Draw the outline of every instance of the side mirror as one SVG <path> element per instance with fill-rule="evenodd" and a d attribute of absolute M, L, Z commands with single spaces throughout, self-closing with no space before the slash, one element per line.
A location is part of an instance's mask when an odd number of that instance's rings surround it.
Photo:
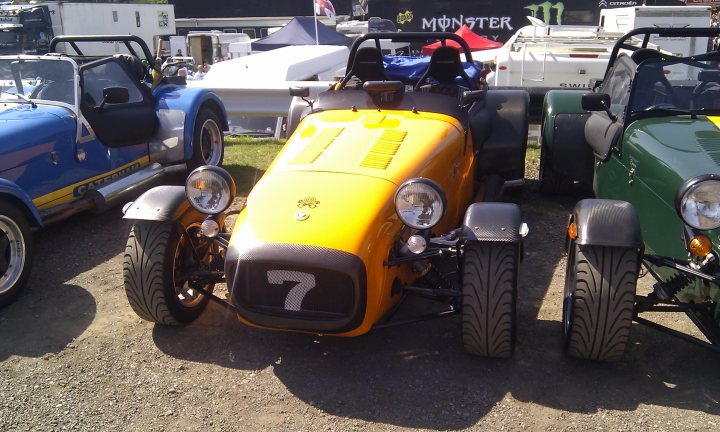
<path fill-rule="evenodd" d="M 308 98 L 310 94 L 310 92 L 309 87 L 290 87 L 289 91 L 291 96 L 295 97 Z"/>
<path fill-rule="evenodd" d="M 107 103 L 113 104 L 126 103 L 129 101 L 129 92 L 127 88 L 119 87 L 109 87 L 103 89 L 103 100 L 98 108 L 102 109 Z"/>
<path fill-rule="evenodd" d="M 310 108 L 311 112 L 313 112 L 313 108 L 314 102 L 308 99 L 310 95 L 310 91 L 309 87 L 290 87 L 289 92 L 291 96 L 300 98 L 307 103 Z"/>
<path fill-rule="evenodd" d="M 581 100 L 582 108 L 587 111 L 605 111 L 610 105 L 610 97 L 608 94 L 600 93 L 592 93 L 583 95 Z"/>
<path fill-rule="evenodd" d="M 591 93 L 583 95 L 581 100 L 582 108 L 587 111 L 604 111 L 613 121 L 618 118 L 610 112 L 610 107 L 611 101 L 609 95 L 604 93 Z"/>

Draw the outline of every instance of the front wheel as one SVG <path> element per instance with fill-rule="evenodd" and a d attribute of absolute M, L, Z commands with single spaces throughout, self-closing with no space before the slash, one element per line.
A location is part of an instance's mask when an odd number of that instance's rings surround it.
<path fill-rule="evenodd" d="M 515 323 L 518 274 L 518 248 L 516 244 L 496 242 L 469 242 L 464 248 L 462 290 L 463 294 L 462 321 L 463 344 L 466 351 L 475 355 L 498 358 L 509 358 L 514 350 L 515 336 Z"/>
<path fill-rule="evenodd" d="M 33 241 L 29 225 L 26 218 L 17 207 L 9 203 L 0 201 L 0 306 L 10 303 L 26 284 L 30 273 L 33 255 Z"/>
<path fill-rule="evenodd" d="M 129 303 L 138 316 L 149 321 L 169 325 L 177 325 L 193 322 L 207 306 L 208 298 L 194 288 L 199 282 L 191 276 L 204 265 L 208 264 L 213 257 L 211 242 L 200 236 L 195 236 L 202 221 L 198 218 L 184 228 L 190 234 L 190 238 L 181 233 L 177 226 L 167 222 L 137 221 L 132 228 L 127 243 L 123 262 L 124 278 L 124 286 Z M 212 291 L 214 284 L 207 283 L 201 287 L 207 291 Z M 193 252 L 194 246 L 203 262 L 198 263 Z"/>
<path fill-rule="evenodd" d="M 621 359 L 628 343 L 632 323 L 636 285 L 639 268 L 639 255 L 637 250 L 625 248 L 587 245 L 578 245 L 572 242 L 568 252 L 563 313 L 564 346 L 568 355 L 578 358 L 605 361 L 617 361 Z"/>
<path fill-rule="evenodd" d="M 193 139 L 193 155 L 190 164 L 190 171 L 200 166 L 207 165 L 220 166 L 224 156 L 224 137 L 220 121 L 218 116 L 211 108 L 202 108 L 198 115 L 195 123 Z"/>

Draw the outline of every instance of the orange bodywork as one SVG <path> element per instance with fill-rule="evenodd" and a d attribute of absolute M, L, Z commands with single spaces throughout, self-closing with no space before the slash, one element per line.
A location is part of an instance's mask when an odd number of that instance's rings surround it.
<path fill-rule="evenodd" d="M 320 111 L 306 117 L 249 196 L 245 207 L 236 221 L 231 240 L 230 247 L 242 252 L 259 244 L 286 244 L 315 246 L 343 251 L 361 258 L 367 273 L 367 291 L 364 317 L 358 326 L 335 335 L 354 336 L 366 333 L 390 310 L 401 296 L 392 293 L 393 282 L 411 283 L 417 276 L 408 265 L 389 267 L 385 264 L 396 240 L 404 227 L 395 212 L 394 199 L 398 186 L 408 179 L 420 177 L 432 179 L 442 187 L 447 196 L 447 207 L 443 220 L 432 230 L 436 234 L 445 233 L 457 227 L 474 194 L 474 158 L 471 138 L 455 118 L 443 114 L 385 110 L 347 110 Z M 248 325 L 258 326 L 242 316 L 238 317 Z"/>

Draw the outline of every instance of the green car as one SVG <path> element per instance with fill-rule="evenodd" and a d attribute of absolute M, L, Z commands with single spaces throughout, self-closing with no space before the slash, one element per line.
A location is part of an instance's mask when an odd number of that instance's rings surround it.
<path fill-rule="evenodd" d="M 720 30 L 708 28 L 665 29 L 645 28 L 633 30 L 618 41 L 611 55 L 604 79 L 593 86 L 592 92 L 565 90 L 549 91 L 544 100 L 541 139 L 540 188 L 547 193 L 565 193 L 579 184 L 591 185 L 596 199 L 583 199 L 575 207 L 569 221 L 567 239 L 568 262 L 566 271 L 563 315 L 564 347 L 569 355 L 580 358 L 608 361 L 620 360 L 628 344 L 633 320 L 720 352 L 720 52 L 716 51 L 690 57 L 678 57 L 651 47 L 651 36 L 660 45 L 665 38 L 693 38 L 694 44 L 704 44 L 718 35 Z M 706 338 L 700 339 L 668 328 L 642 317 L 645 312 L 686 312 Z M 646 296 L 636 294 L 636 279 L 647 272 L 656 280 L 653 292 Z"/>

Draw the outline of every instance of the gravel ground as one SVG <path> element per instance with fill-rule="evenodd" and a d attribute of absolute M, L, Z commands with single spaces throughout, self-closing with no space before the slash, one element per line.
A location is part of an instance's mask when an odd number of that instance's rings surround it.
<path fill-rule="evenodd" d="M 567 358 L 561 353 L 561 302 L 564 265 L 563 237 L 565 218 L 577 197 L 552 200 L 539 197 L 533 180 L 509 198 L 520 203 L 530 230 L 521 269 L 517 348 L 512 360 L 502 361 L 474 358 L 463 353 L 457 316 L 378 331 L 359 338 L 345 339 L 280 333 L 248 329 L 226 311 L 212 303 L 198 321 L 185 327 L 167 328 L 141 320 L 129 309 L 122 285 L 122 255 L 129 227 L 117 209 L 102 215 L 81 215 L 39 233 L 34 271 L 27 291 L 14 303 L 0 311 L 0 381 L 0 431 L 31 430 L 136 431 L 196 430 L 215 431 L 296 430 L 302 431 L 403 430 L 673 431 L 678 430 L 720 431 L 720 377 L 717 354 L 635 324 L 626 360 L 613 364 L 588 363 Z M 656 318 L 666 325 L 686 330 L 694 328 L 684 316 L 663 315 Z M 406 312 L 425 312 L 433 306 L 419 301 L 406 304 Z M 641 280 L 640 289 L 648 289 L 651 281 Z"/>

